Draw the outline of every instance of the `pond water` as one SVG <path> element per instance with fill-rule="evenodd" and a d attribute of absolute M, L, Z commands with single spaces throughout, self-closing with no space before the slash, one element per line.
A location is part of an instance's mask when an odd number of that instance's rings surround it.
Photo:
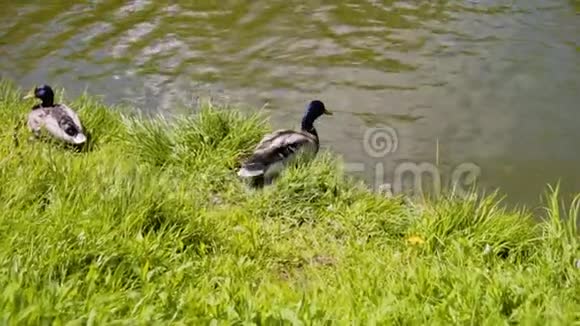
<path fill-rule="evenodd" d="M 0 13 L 0 74 L 27 88 L 39 82 L 67 88 L 69 97 L 85 91 L 102 95 L 107 103 L 127 103 L 149 112 L 172 114 L 195 103 L 198 97 L 212 96 L 217 102 L 241 103 L 266 109 L 275 127 L 297 127 L 307 101 L 317 98 L 323 100 L 334 114 L 316 122 L 323 146 L 342 155 L 353 175 L 363 178 L 373 187 L 385 182 L 397 184 L 401 171 L 418 163 L 438 173 L 444 190 L 459 167 L 477 173 L 479 186 L 488 191 L 498 188 L 508 196 L 508 202 L 536 205 L 548 183 L 560 182 L 567 195 L 580 191 L 580 127 L 580 4 L 577 0 L 472 1 L 309 1 L 194 1 L 114 0 L 52 1 L 3 1 Z M 386 142 L 373 144 L 370 132 L 386 126 Z M 387 146 L 385 150 L 370 145 Z"/>

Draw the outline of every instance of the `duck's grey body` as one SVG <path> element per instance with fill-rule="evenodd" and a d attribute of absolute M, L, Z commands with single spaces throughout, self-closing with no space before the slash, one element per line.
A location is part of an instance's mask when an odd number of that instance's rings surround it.
<path fill-rule="evenodd" d="M 42 129 L 46 130 L 49 134 L 62 141 L 72 144 L 78 145 L 86 142 L 86 137 L 84 133 L 82 125 L 78 116 L 71 108 L 63 104 L 55 104 L 48 107 L 43 107 L 40 105 L 35 106 L 28 116 L 28 127 L 36 136 L 40 136 Z"/>
<path fill-rule="evenodd" d="M 252 156 L 245 161 L 238 173 L 240 177 L 256 177 L 260 176 L 271 177 L 278 173 L 284 166 L 291 159 L 300 151 L 307 151 L 316 154 L 319 148 L 318 139 L 317 135 L 305 131 L 279 130 L 265 136 L 256 147 Z"/>

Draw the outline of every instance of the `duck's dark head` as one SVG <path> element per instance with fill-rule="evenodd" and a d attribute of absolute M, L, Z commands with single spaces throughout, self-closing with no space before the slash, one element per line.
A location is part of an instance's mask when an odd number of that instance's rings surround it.
<path fill-rule="evenodd" d="M 41 100 L 42 102 L 42 106 L 45 107 L 49 107 L 53 105 L 54 103 L 54 93 L 51 87 L 47 85 L 43 85 L 37 87 L 27 95 L 23 98 L 26 99 L 33 98 L 37 98 Z"/>
<path fill-rule="evenodd" d="M 324 103 L 318 100 L 313 100 L 315 101 L 310 102 L 308 106 L 305 114 L 302 121 L 302 129 L 310 132 L 313 128 L 313 124 L 315 120 L 319 117 L 323 115 L 332 115 L 332 113 L 326 109 Z"/>
<path fill-rule="evenodd" d="M 332 113 L 326 109 L 324 103 L 319 100 L 315 100 L 311 102 L 310 102 L 307 108 L 307 115 L 310 115 L 316 118 L 317 118 L 324 114 L 328 115 L 332 115 Z"/>

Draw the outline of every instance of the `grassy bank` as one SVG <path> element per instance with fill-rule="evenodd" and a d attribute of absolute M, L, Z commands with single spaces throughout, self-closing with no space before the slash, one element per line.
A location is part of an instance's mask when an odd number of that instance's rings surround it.
<path fill-rule="evenodd" d="M 567 324 L 580 321 L 580 271 L 574 264 L 580 257 L 580 244 L 575 228 L 579 201 L 569 209 L 559 207 L 557 190 L 549 195 L 543 223 L 535 223 L 529 214 L 503 210 L 494 196 L 471 202 L 449 198 L 417 207 L 399 198 L 384 198 L 345 178 L 338 160 L 326 152 L 301 169 L 291 167 L 275 185 L 260 191 L 250 191 L 236 177 L 238 162 L 269 128 L 259 116 L 243 115 L 236 110 L 215 108 L 207 104 L 193 115 L 170 121 L 126 117 L 86 96 L 72 100 L 91 135 L 91 146 L 80 154 L 53 144 L 31 141 L 25 126 L 15 127 L 25 117 L 32 103 L 19 100 L 23 94 L 6 82 L 0 83 L 0 289 L 0 324 L 36 324 L 61 323 L 83 324 L 169 322 L 180 323 L 285 322 L 296 325 L 327 321 L 371 323 L 455 323 L 494 324 L 509 322 Z"/>

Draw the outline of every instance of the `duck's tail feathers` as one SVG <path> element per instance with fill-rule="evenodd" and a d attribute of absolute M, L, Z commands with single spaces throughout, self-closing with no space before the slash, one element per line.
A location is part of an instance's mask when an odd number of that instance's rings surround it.
<path fill-rule="evenodd" d="M 87 139 L 86 135 L 85 135 L 82 133 L 78 133 L 78 134 L 71 138 L 72 143 L 76 145 L 79 145 L 85 143 Z"/>
<path fill-rule="evenodd" d="M 266 168 L 264 164 L 251 162 L 253 163 L 246 163 L 242 165 L 242 166 L 238 172 L 238 176 L 246 178 L 255 177 L 259 176 L 264 175 Z"/>

